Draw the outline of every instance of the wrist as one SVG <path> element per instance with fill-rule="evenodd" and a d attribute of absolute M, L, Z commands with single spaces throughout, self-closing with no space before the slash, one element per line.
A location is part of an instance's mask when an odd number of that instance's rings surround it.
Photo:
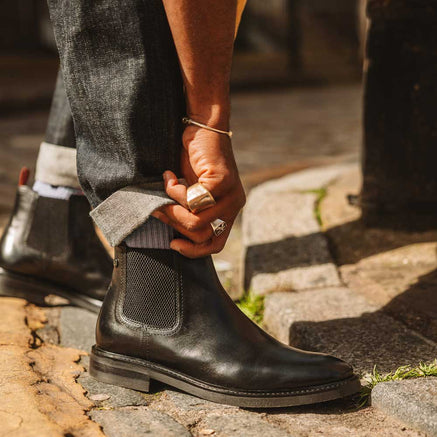
<path fill-rule="evenodd" d="M 229 131 L 230 119 L 230 102 L 228 101 L 213 103 L 196 102 L 196 103 L 189 102 L 187 106 L 187 116 L 193 120 L 204 124 L 208 126 L 226 131 Z"/>

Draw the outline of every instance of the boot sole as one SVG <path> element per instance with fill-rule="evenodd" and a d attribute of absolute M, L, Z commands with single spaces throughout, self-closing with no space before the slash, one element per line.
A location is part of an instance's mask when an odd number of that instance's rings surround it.
<path fill-rule="evenodd" d="M 102 382 L 144 392 L 148 392 L 150 388 L 150 379 L 156 380 L 208 401 L 235 406 L 251 408 L 266 408 L 285 407 L 311 404 L 329 401 L 350 396 L 360 391 L 361 387 L 359 380 L 356 376 L 340 381 L 322 385 L 297 388 L 289 391 L 266 392 L 262 391 L 239 391 L 211 385 L 188 376 L 148 361 L 102 350 L 96 346 L 93 346 L 90 359 L 90 373 L 93 377 Z"/>
<path fill-rule="evenodd" d="M 65 306 L 69 303 L 60 303 L 59 299 L 53 298 L 53 295 L 66 299 L 71 304 L 88 310 L 95 313 L 99 312 L 102 302 L 96 299 L 83 295 L 79 295 L 77 291 L 69 290 L 51 282 L 38 279 L 28 276 L 22 275 L 8 271 L 0 267 L 0 296 L 9 297 L 21 298 L 40 306 Z"/>

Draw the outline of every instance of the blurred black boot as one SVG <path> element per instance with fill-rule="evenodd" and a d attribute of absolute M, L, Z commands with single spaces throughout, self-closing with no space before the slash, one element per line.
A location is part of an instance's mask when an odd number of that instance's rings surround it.
<path fill-rule="evenodd" d="M 60 296 L 66 299 L 72 304 L 98 312 L 110 281 L 112 266 L 111 259 L 96 234 L 89 213 L 89 204 L 84 195 L 72 195 L 69 200 L 54 199 L 40 196 L 27 185 L 19 185 L 17 192 L 15 204 L 11 217 L 0 241 L 0 295 L 23 298 L 40 305 L 56 304 L 59 300 L 53 299 L 53 295 Z"/>

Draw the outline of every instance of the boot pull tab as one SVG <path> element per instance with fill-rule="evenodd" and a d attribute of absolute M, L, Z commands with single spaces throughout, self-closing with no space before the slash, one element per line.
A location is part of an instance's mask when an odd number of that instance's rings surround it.
<path fill-rule="evenodd" d="M 22 167 L 20 171 L 18 185 L 20 186 L 27 185 L 30 173 L 29 169 L 26 167 Z"/>

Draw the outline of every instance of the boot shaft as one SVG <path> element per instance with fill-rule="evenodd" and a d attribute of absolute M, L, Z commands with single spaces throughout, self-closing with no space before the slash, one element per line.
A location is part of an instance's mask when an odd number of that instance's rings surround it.
<path fill-rule="evenodd" d="M 20 185 L 17 191 L 15 203 L 9 222 L 5 229 L 0 242 L 0 267 L 8 271 L 19 274 L 51 281 L 79 291 L 96 298 L 103 298 L 111 275 L 111 261 L 109 256 L 96 234 L 89 213 L 89 205 L 85 196 L 71 196 L 69 200 L 54 199 L 40 196 L 29 187 L 25 185 Z"/>

